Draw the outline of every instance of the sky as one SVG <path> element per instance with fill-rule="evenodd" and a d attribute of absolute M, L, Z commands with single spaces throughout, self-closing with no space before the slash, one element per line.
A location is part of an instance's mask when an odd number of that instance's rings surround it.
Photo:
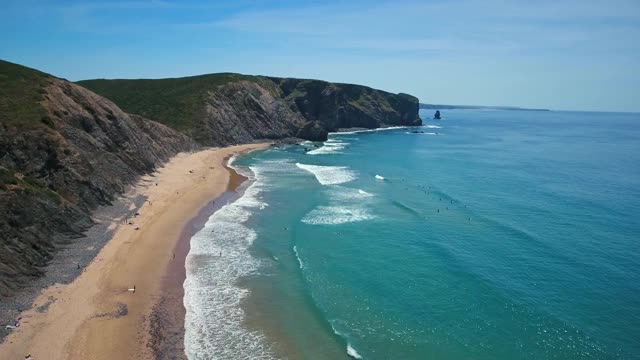
<path fill-rule="evenodd" d="M 0 58 L 35 68 L 72 81 L 95 78 L 162 78 L 224 72 L 321 79 L 331 81 L 362 84 L 392 92 L 405 92 L 416 96 L 424 103 L 516 106 L 567 110 L 640 112 L 640 0 L 557 0 L 553 1 L 463 0 L 444 1 L 286 0 L 271 1 L 249 0 L 222 1 L 136 0 L 70 1 L 0 0 Z"/>

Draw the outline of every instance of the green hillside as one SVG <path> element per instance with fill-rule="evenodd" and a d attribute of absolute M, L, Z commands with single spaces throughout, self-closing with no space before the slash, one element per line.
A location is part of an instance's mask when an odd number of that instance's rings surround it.
<path fill-rule="evenodd" d="M 179 130 L 193 129 L 203 116 L 205 97 L 208 91 L 222 85 L 243 80 L 257 82 L 263 85 L 270 83 L 266 78 L 232 73 L 217 73 L 190 77 L 158 79 L 118 79 L 112 80 L 100 79 L 79 81 L 78 84 L 107 98 L 115 103 L 126 112 L 140 115 L 147 118 L 158 121 Z"/>
<path fill-rule="evenodd" d="M 44 89 L 49 83 L 51 76 L 45 73 L 26 67 L 5 61 L 0 60 L 0 122 L 10 126 L 23 127 L 32 127 L 37 126 L 47 121 L 44 110 L 39 103 L 43 99 Z"/>

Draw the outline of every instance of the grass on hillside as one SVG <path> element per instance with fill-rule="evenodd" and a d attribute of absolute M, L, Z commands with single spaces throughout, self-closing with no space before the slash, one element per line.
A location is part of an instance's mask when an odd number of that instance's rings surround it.
<path fill-rule="evenodd" d="M 205 110 L 204 105 L 207 92 L 218 87 L 229 83 L 243 80 L 257 82 L 270 88 L 270 81 L 264 77 L 227 73 L 222 73 L 180 78 L 154 79 L 112 80 L 100 79 L 79 81 L 78 84 L 90 90 L 111 100 L 126 112 L 140 115 L 147 118 L 158 121 L 179 130 L 186 131 L 195 129 Z"/>
<path fill-rule="evenodd" d="M 12 186 L 16 189 L 22 190 L 35 195 L 42 195 L 52 200 L 57 204 L 62 204 L 62 199 L 60 195 L 47 187 L 35 178 L 28 176 L 19 176 L 12 170 L 0 166 L 0 191 L 9 190 Z"/>
<path fill-rule="evenodd" d="M 21 128 L 27 128 L 41 125 L 43 121 L 47 121 L 44 108 L 39 104 L 45 92 L 44 88 L 49 84 L 50 75 L 41 72 L 27 67 L 0 60 L 0 123 Z"/>

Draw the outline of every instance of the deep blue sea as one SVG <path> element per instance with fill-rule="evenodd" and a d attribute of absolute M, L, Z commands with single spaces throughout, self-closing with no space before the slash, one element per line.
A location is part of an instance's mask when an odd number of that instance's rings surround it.
<path fill-rule="evenodd" d="M 428 120 L 430 113 L 421 113 L 426 124 L 421 128 L 334 134 L 324 143 L 280 146 L 235 159 L 234 166 L 254 179 L 239 200 L 223 207 L 192 240 L 185 285 L 186 325 L 186 351 L 190 358 L 389 359 L 640 359 L 640 114 L 609 113 L 448 110 L 440 121 Z"/>

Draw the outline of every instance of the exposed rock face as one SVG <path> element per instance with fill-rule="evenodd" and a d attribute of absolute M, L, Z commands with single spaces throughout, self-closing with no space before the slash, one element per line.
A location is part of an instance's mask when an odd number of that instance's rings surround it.
<path fill-rule="evenodd" d="M 0 60 L 0 298 L 11 295 L 30 280 L 42 274 L 42 269 L 60 246 L 82 236 L 93 224 L 90 214 L 97 206 L 109 204 L 140 176 L 149 173 L 176 153 L 196 149 L 198 145 L 219 146 L 269 139 L 301 138 L 316 141 L 326 140 L 328 132 L 344 128 L 375 128 L 388 125 L 420 125 L 417 98 L 404 94 L 392 94 L 362 86 L 330 83 L 324 81 L 274 78 L 233 74 L 214 74 L 186 78 L 151 80 L 94 80 L 81 82 L 83 87 L 34 70 Z M 85 87 L 105 96 L 98 95 Z"/>
<path fill-rule="evenodd" d="M 202 127 L 201 135 L 196 139 L 203 144 L 219 146 L 251 142 L 257 139 L 279 139 L 294 136 L 296 131 L 306 123 L 305 118 L 293 110 L 279 97 L 280 93 L 269 91 L 257 83 L 244 80 L 227 84 L 208 92 L 204 100 L 205 113 L 198 125 Z"/>
<path fill-rule="evenodd" d="M 377 128 L 382 126 L 395 125 L 418 126 L 422 124 L 421 120 L 418 116 L 418 99 L 406 94 L 393 94 L 363 86 L 347 84 L 337 84 L 314 80 L 287 79 L 271 78 L 278 85 L 290 107 L 303 115 L 305 119 L 316 122 L 315 127 L 320 127 L 327 131 L 335 131 L 342 128 Z M 307 131 L 302 131 L 301 137 L 306 139 Z M 311 132 L 312 137 L 319 132 Z M 307 140 L 316 140 L 311 138 Z"/>
<path fill-rule="evenodd" d="M 303 127 L 298 130 L 296 137 L 313 141 L 323 141 L 327 139 L 327 131 L 319 122 L 316 121 L 312 122 L 307 122 Z"/>
<path fill-rule="evenodd" d="M 376 128 L 388 125 L 422 125 L 418 113 L 418 98 L 405 94 L 393 94 L 357 85 L 329 83 L 325 81 L 254 76 L 244 76 L 236 74 L 212 74 L 189 78 L 148 80 L 89 80 L 78 83 L 111 99 L 127 112 L 141 114 L 158 121 L 174 125 L 203 145 L 216 146 L 250 142 L 256 139 L 277 139 L 293 137 L 316 141 L 326 140 L 328 132 L 344 128 Z M 184 106 L 185 102 L 192 105 L 185 110 L 190 116 L 180 123 L 178 118 L 167 119 L 162 117 L 172 113 L 170 106 Z M 156 89 L 165 87 L 175 93 L 169 102 L 165 95 Z"/>
<path fill-rule="evenodd" d="M 249 142 L 258 139 L 277 139 L 293 137 L 314 141 L 325 141 L 329 132 L 344 128 L 376 128 L 388 125 L 422 125 L 418 114 L 418 100 L 410 95 L 396 95 L 358 85 L 336 84 L 315 80 L 268 78 L 272 83 L 267 81 L 253 82 L 245 80 L 230 83 L 210 90 L 205 98 L 205 112 L 200 122 L 203 135 L 196 138 L 202 143 L 208 145 L 226 145 Z"/>
<path fill-rule="evenodd" d="M 190 138 L 161 124 L 124 113 L 111 102 L 79 86 L 59 79 L 52 78 L 42 92 L 42 105 L 46 115 L 42 120 L 45 124 L 24 128 L 8 125 L 9 121 L 0 118 L 0 246 L 0 296 L 10 295 L 32 277 L 41 275 L 41 268 L 52 256 L 55 249 L 72 238 L 82 237 L 82 232 L 92 225 L 90 211 L 99 205 L 108 204 L 130 184 L 142 175 L 148 173 L 178 152 L 192 150 L 197 146 Z"/>

